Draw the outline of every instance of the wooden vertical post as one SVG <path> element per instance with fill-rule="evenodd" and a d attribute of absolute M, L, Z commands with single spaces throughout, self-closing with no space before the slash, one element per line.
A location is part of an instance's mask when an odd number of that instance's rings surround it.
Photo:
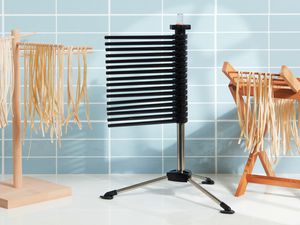
<path fill-rule="evenodd" d="M 14 82 L 12 104 L 12 108 L 13 113 L 12 122 L 13 142 L 12 147 L 13 145 L 13 186 L 16 188 L 22 188 L 22 157 L 21 134 L 21 127 L 20 104 L 20 55 L 19 50 L 17 44 L 20 40 L 20 32 L 17 30 L 12 30 L 11 34 L 14 37 L 12 41 L 13 55 L 14 77 Z"/>

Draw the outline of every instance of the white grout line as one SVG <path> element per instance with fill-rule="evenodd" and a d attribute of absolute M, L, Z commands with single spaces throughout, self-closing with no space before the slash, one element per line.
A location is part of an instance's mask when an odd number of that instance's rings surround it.
<path fill-rule="evenodd" d="M 111 151 L 111 129 L 108 128 L 108 174 L 110 175 L 112 171 L 111 154 L 112 154 Z M 108 0 L 108 34 L 111 35 L 111 0 Z M 107 99 L 107 101 L 110 101 L 110 99 Z"/>
<path fill-rule="evenodd" d="M 55 42 L 57 45 L 58 41 L 58 32 L 57 34 L 58 30 L 58 0 L 55 0 Z M 56 138 L 55 143 L 55 157 L 56 155 L 55 160 L 55 173 L 57 176 L 58 172 L 58 141 Z M 57 62 L 56 64 L 56 72 L 58 71 Z"/>
<path fill-rule="evenodd" d="M 5 137 L 5 128 L 3 128 L 1 132 L 2 132 L 2 154 L 1 152 L 2 157 L 1 162 L 2 162 L 1 171 L 2 176 L 6 175 L 5 174 L 5 159 L 4 161 L 5 153 L 5 141 L 4 143 Z M 6 36 L 5 35 L 5 13 L 4 11 L 5 3 L 4 1 L 6 0 L 2 0 L 1 3 L 2 8 L 1 13 L 2 23 L 1 21 L 2 27 L 2 37 Z"/>
<path fill-rule="evenodd" d="M 225 16 L 300 16 L 300 13 L 218 13 L 212 12 L 214 13 L 185 13 L 185 16 L 197 17 L 200 16 L 204 17 Z M 118 13 L 114 13 L 108 12 L 108 14 L 104 13 L 93 13 L 89 14 L 85 13 L 57 13 L 58 16 L 65 17 L 75 16 L 78 17 L 96 17 L 123 16 L 134 17 L 137 16 L 155 16 L 160 17 L 162 13 L 141 13 L 143 14 L 135 13 L 128 14 L 124 13 L 122 14 Z M 20 17 L 25 16 L 23 17 L 32 16 L 51 17 L 55 16 L 55 15 L 47 13 L 42 14 L 38 13 L 8 13 L 4 15 L 7 17 Z M 168 17 L 174 17 L 178 14 L 176 13 L 164 13 L 163 16 Z"/>
<path fill-rule="evenodd" d="M 161 141 L 161 164 L 162 162 L 161 172 L 163 175 L 164 171 L 164 166 L 165 168 L 164 161 L 164 124 L 161 124 L 161 136 L 162 134 Z M 163 36 L 164 30 L 163 32 L 164 26 L 164 0 L 161 0 L 161 33 Z"/>
<path fill-rule="evenodd" d="M 72 155 L 68 156 L 62 155 L 64 156 L 58 156 L 59 159 L 75 159 L 73 158 L 82 159 L 89 159 L 102 158 L 108 159 L 108 156 L 99 156 L 95 155 L 89 156 L 74 156 Z M 118 156 L 111 156 L 111 158 L 156 158 L 160 159 L 161 158 L 160 154 L 159 156 L 150 156 L 144 155 L 146 156 L 126 155 Z M 246 155 L 219 155 L 218 158 L 247 158 L 250 156 Z M 40 155 L 42 156 L 30 156 L 30 159 L 52 159 L 57 157 L 55 156 L 44 156 Z M 210 155 L 205 156 L 201 155 L 189 156 L 187 154 L 186 158 L 215 158 L 214 154 L 210 156 Z M 300 158 L 300 156 L 298 155 L 280 155 L 282 156 L 278 156 L 278 158 Z M 165 158 L 175 158 L 178 156 L 174 155 L 169 155 L 171 156 L 165 156 Z M 12 159 L 12 156 L 6 156 L 5 159 Z M 22 156 L 23 159 L 28 159 L 28 157 L 26 156 Z"/>
<path fill-rule="evenodd" d="M 217 0 L 214 0 L 214 42 L 214 96 L 214 119 L 215 127 L 214 125 L 215 131 L 215 146 L 214 144 L 215 150 L 214 154 L 215 158 L 215 174 L 217 174 L 218 169 L 218 165 L 217 150 L 218 146 L 217 137 L 218 137 L 217 133 L 218 129 L 217 112 L 217 93 L 218 95 L 217 88 L 217 77 L 218 73 L 217 68 L 217 32 L 216 34 L 217 28 L 217 10 L 218 12 L 217 5 L 218 4 Z"/>
<path fill-rule="evenodd" d="M 157 138 L 149 138 L 146 137 L 142 138 L 112 138 L 109 140 L 115 141 L 150 141 L 148 140 L 156 141 L 160 141 L 161 139 L 161 137 Z M 61 141 L 106 141 L 110 139 L 108 138 L 62 138 Z M 186 140 L 191 141 L 214 141 L 215 139 L 214 137 L 210 138 L 191 138 L 187 137 Z M 44 138 L 32 138 L 28 139 L 26 138 L 23 140 L 28 141 L 51 141 L 51 139 L 46 137 Z M 216 138 L 219 140 L 234 140 L 238 141 L 240 139 L 237 137 L 235 138 Z M 176 137 L 172 138 L 166 138 L 165 136 L 164 140 L 176 141 L 177 140 Z M 6 138 L 5 141 L 12 141 L 12 139 L 10 138 Z"/>
<path fill-rule="evenodd" d="M 209 31 L 192 31 L 188 33 L 191 34 L 211 34 L 213 35 L 214 33 L 221 34 L 268 34 L 268 31 L 215 31 L 217 32 Z M 73 34 L 80 35 L 80 34 L 84 35 L 93 34 L 97 34 L 106 35 L 107 31 L 100 32 L 90 31 L 66 31 L 64 32 L 61 31 L 57 32 L 59 35 L 63 34 L 70 35 L 68 34 Z M 161 32 L 145 32 L 147 31 L 139 32 L 129 32 L 123 31 L 125 32 L 110 32 L 110 34 L 115 34 L 113 35 L 120 34 L 161 34 Z M 300 34 L 300 30 L 298 31 L 291 30 L 289 31 L 270 31 L 271 34 Z M 36 35 L 47 35 L 51 34 L 55 35 L 56 33 L 55 31 L 51 31 L 47 32 L 43 31 L 38 31 Z M 21 32 L 25 34 L 28 33 L 35 32 L 37 31 L 23 31 Z M 163 34 L 170 34 L 172 33 L 168 31 L 164 31 Z M 11 32 L 5 32 L 5 34 L 9 34 Z"/>

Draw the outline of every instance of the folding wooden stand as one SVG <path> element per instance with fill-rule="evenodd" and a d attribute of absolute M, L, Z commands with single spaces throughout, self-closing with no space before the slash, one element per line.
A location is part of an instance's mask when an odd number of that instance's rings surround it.
<path fill-rule="evenodd" d="M 269 185 L 285 187 L 294 188 L 300 188 L 300 180 L 286 178 L 276 177 L 271 164 L 265 151 L 259 151 L 257 154 L 255 150 L 254 153 L 250 153 L 250 154 L 238 187 L 236 191 L 235 196 L 240 196 L 244 194 L 246 190 L 248 183 L 252 183 Z M 274 89 L 274 98 L 295 99 L 300 99 L 300 78 L 295 78 L 291 72 L 286 66 L 282 66 L 280 74 L 272 74 L 272 76 L 277 77 L 272 82 L 276 84 L 276 86 Z M 232 95 L 236 103 L 236 79 L 238 72 L 226 61 L 223 66 L 223 72 L 230 80 L 229 88 Z M 258 156 L 261 162 L 266 174 L 266 176 L 252 174 L 253 169 L 257 159 Z M 245 104 L 244 100 L 242 96 L 246 95 L 241 88 L 239 91 L 240 104 L 243 105 Z M 256 73 L 254 72 L 248 72 L 251 73 Z"/>
<path fill-rule="evenodd" d="M 22 156 L 21 133 L 20 99 L 21 94 L 20 91 L 20 53 L 18 45 L 20 34 L 17 30 L 12 30 L 13 42 L 14 75 L 14 85 L 12 105 L 13 116 L 12 117 L 13 147 L 13 181 L 1 182 L 0 185 L 0 207 L 5 208 L 12 208 L 40 202 L 59 198 L 69 196 L 71 195 L 71 188 L 46 181 L 29 177 L 22 177 Z"/>

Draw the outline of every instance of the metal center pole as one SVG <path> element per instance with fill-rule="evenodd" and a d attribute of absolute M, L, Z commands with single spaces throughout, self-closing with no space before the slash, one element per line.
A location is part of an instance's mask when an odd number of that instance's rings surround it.
<path fill-rule="evenodd" d="M 178 123 L 177 126 L 177 170 L 181 172 L 183 172 L 184 169 L 185 171 L 185 124 L 183 123 Z"/>

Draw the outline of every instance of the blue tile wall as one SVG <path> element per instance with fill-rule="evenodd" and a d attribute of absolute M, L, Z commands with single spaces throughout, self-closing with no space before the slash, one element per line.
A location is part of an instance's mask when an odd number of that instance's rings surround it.
<path fill-rule="evenodd" d="M 290 66 L 296 74 L 300 74 L 300 2 L 296 0 L 254 0 L 250 1 L 230 0 L 150 0 L 40 0 L 0 0 L 0 30 L 3 35 L 8 34 L 12 28 L 18 28 L 24 32 L 38 32 L 36 35 L 25 37 L 21 41 L 30 42 L 63 43 L 69 45 L 88 45 L 94 47 L 94 52 L 88 56 L 88 87 L 90 102 L 91 129 L 85 119 L 85 108 L 81 105 L 79 116 L 83 119 L 81 131 L 73 122 L 60 142 L 51 142 L 48 133 L 44 136 L 38 131 L 31 134 L 29 128 L 23 146 L 24 173 L 161 173 L 176 167 L 176 124 L 108 129 L 106 124 L 105 73 L 105 65 L 104 36 L 109 33 L 116 34 L 170 34 L 169 25 L 176 22 L 176 13 L 180 12 L 185 14 L 184 21 L 192 25 L 188 40 L 189 68 L 188 88 L 189 106 L 189 122 L 186 126 L 186 163 L 189 168 L 200 173 L 242 173 L 248 153 L 244 151 L 244 144 L 237 144 L 240 131 L 236 113 L 236 108 L 228 88 L 228 80 L 221 72 L 223 62 L 227 60 L 240 69 L 252 69 L 276 72 L 283 63 Z M 11 114 L 8 127 L 1 131 L 0 174 L 12 173 L 12 153 Z M 277 173 L 300 173 L 300 158 L 295 153 L 279 158 L 279 163 L 274 166 Z M 256 172 L 263 172 L 259 164 L 255 169 Z M 75 67 L 73 72 L 76 77 L 77 70 Z M 76 78 L 72 81 L 76 85 Z"/>

